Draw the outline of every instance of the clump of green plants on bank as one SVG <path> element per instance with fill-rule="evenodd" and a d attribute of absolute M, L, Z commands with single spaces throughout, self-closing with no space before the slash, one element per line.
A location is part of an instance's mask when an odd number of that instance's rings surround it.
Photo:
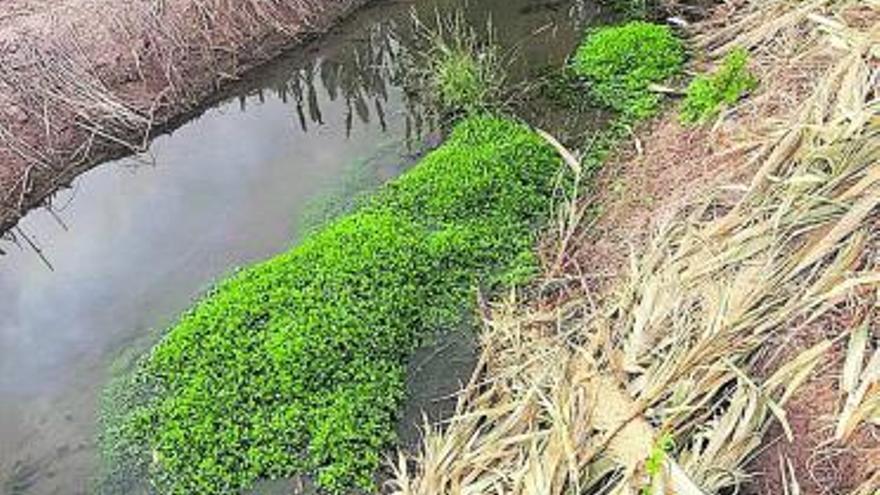
<path fill-rule="evenodd" d="M 654 115 L 659 108 L 660 96 L 649 89 L 651 84 L 661 82 L 679 73 L 685 60 L 685 53 L 681 42 L 669 27 L 642 21 L 633 21 L 622 25 L 606 27 L 589 32 L 573 57 L 572 70 L 586 82 L 591 97 L 598 103 L 616 111 L 624 120 L 631 121 L 643 119 Z"/>
<path fill-rule="evenodd" d="M 357 210 L 326 225 L 289 252 L 229 277 L 183 315 L 114 393 L 103 436 L 105 460 L 123 467 L 107 466 L 111 477 L 137 467 L 159 494 L 237 493 L 258 479 L 312 472 L 322 490 L 338 494 L 353 487 L 372 490 L 382 451 L 393 439 L 393 424 L 403 396 L 405 362 L 410 353 L 433 331 L 462 322 L 475 287 L 513 268 L 520 269 L 531 256 L 535 228 L 549 210 L 560 163 L 556 154 L 544 141 L 522 125 L 500 118 L 482 115 L 467 118 L 456 127 L 447 142 Z"/>
<path fill-rule="evenodd" d="M 635 124 L 656 114 L 660 107 L 661 96 L 651 90 L 650 85 L 660 83 L 680 73 L 685 57 L 683 44 L 669 27 L 641 21 L 633 21 L 622 25 L 604 27 L 587 31 L 584 40 L 573 55 L 571 63 L 547 86 L 549 95 L 573 108 L 589 104 L 602 106 L 612 111 L 613 115 L 607 126 L 591 135 L 582 152 L 582 165 L 586 171 L 597 171 L 621 140 L 630 134 Z"/>
<path fill-rule="evenodd" d="M 675 443 L 673 437 L 668 433 L 664 433 L 657 441 L 645 461 L 645 473 L 649 479 L 648 484 L 641 489 L 640 495 L 656 495 L 661 490 L 656 490 L 655 487 L 661 481 L 667 457 L 671 453 L 675 451 Z"/>
<path fill-rule="evenodd" d="M 714 72 L 697 76 L 689 85 L 681 108 L 680 117 L 683 123 L 690 124 L 698 124 L 706 122 L 716 117 L 725 106 L 733 105 L 746 93 L 755 89 L 758 84 L 758 79 L 748 71 L 748 52 L 742 48 L 736 48 L 725 57 L 720 67 Z"/>
<path fill-rule="evenodd" d="M 420 36 L 421 46 L 414 54 L 413 71 L 423 94 L 433 100 L 433 106 L 443 113 L 454 116 L 481 112 L 496 107 L 501 97 L 506 80 L 506 68 L 498 46 L 494 40 L 494 32 L 491 24 L 487 24 L 484 39 L 470 26 L 462 11 L 458 11 L 448 19 L 437 18 L 431 27 L 414 17 L 415 29 Z"/>

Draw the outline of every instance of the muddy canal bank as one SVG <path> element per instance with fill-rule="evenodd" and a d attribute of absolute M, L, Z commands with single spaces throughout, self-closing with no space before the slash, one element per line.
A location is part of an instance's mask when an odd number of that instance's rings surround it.
<path fill-rule="evenodd" d="M 113 0 L 67 0 L 60 2 L 17 0 L 0 5 L 0 202 L 0 233 L 12 227 L 24 212 L 48 199 L 53 192 L 87 169 L 104 160 L 143 149 L 151 135 L 177 125 L 204 106 L 218 90 L 227 88 L 248 70 L 271 59 L 296 42 L 317 36 L 364 2 L 360 0 L 292 0 L 281 2 L 250 0 L 244 2 L 175 0 L 160 2 L 120 2 Z"/>

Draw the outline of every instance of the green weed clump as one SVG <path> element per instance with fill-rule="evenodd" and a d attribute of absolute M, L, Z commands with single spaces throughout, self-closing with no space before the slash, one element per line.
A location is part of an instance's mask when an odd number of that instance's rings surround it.
<path fill-rule="evenodd" d="M 680 112 L 680 118 L 684 124 L 697 124 L 706 122 L 716 117 L 725 106 L 733 105 L 746 93 L 756 88 L 758 84 L 757 78 L 748 71 L 748 52 L 742 48 L 737 48 L 730 52 L 724 59 L 719 69 L 713 73 L 698 75 L 689 85 Z"/>
<path fill-rule="evenodd" d="M 393 426 L 403 395 L 406 358 L 431 332 L 463 321 L 475 287 L 510 268 L 521 269 L 533 246 L 534 228 L 549 209 L 560 160 L 547 144 L 524 126 L 499 118 L 476 115 L 458 125 L 447 142 L 357 210 L 334 221 L 285 254 L 238 273 L 218 285 L 177 322 L 114 393 L 116 401 L 105 420 L 104 443 L 107 462 L 140 468 L 155 492 L 172 494 L 237 493 L 256 480 L 311 472 L 322 489 L 336 494 L 354 487 L 371 491 L 382 451 L 393 439 Z"/>
<path fill-rule="evenodd" d="M 622 25 L 601 28 L 590 32 L 573 57 L 572 68 L 588 85 L 591 96 L 600 104 L 617 111 L 623 119 L 630 121 L 644 119 L 654 114 L 659 106 L 660 97 L 649 89 L 649 84 L 662 82 L 680 71 L 685 59 L 685 54 L 682 44 L 669 27 L 641 21 L 633 21 Z"/>
<path fill-rule="evenodd" d="M 484 69 L 474 54 L 468 51 L 455 49 L 443 53 L 442 59 L 437 62 L 434 81 L 443 106 L 449 109 L 469 112 L 482 106 L 492 92 L 494 85 L 490 72 Z"/>
<path fill-rule="evenodd" d="M 421 36 L 422 48 L 417 52 L 414 72 L 426 95 L 433 100 L 434 106 L 443 113 L 452 115 L 477 113 L 490 109 L 497 104 L 504 89 L 506 70 L 496 42 L 491 24 L 487 25 L 485 40 L 469 25 L 462 12 L 458 11 L 448 20 L 437 19 L 435 27 L 429 27 L 416 19 L 417 30 Z"/>

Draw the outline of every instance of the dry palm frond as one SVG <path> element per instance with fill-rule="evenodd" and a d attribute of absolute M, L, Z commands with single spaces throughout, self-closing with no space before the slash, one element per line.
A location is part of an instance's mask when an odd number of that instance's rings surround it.
<path fill-rule="evenodd" d="M 707 419 L 696 440 L 685 449 L 663 455 L 661 469 L 652 474 L 644 461 L 655 450 L 664 430 L 655 426 L 659 409 L 681 407 L 674 396 L 649 401 L 646 396 L 634 397 L 594 356 L 602 354 L 601 347 L 608 343 L 599 333 L 583 333 L 565 326 L 582 323 L 583 309 L 574 305 L 557 313 L 518 314 L 515 298 L 497 307 L 487 322 L 480 376 L 491 376 L 491 382 L 472 382 L 462 396 L 459 411 L 444 433 L 427 426 L 425 445 L 420 458 L 415 459 L 420 471 L 411 474 L 407 460 L 402 455 L 397 465 L 396 494 L 487 493 L 524 494 L 563 493 L 572 486 L 610 493 L 637 493 L 642 486 L 652 485 L 661 493 L 699 494 L 714 492 L 714 488 L 733 484 L 739 478 L 717 471 L 719 464 L 741 462 L 754 448 L 768 416 L 780 410 L 773 397 L 783 397 L 814 367 L 828 343 L 807 351 L 760 386 L 734 369 L 729 372 L 740 377 L 721 385 L 738 387 L 726 411 L 706 409 Z"/>
<path fill-rule="evenodd" d="M 528 310 L 513 297 L 496 307 L 486 322 L 481 365 L 460 399 L 458 413 L 443 430 L 427 427 L 424 447 L 417 458 L 400 457 L 393 489 L 401 494 L 709 493 L 740 486 L 746 478 L 744 467 L 759 446 L 770 423 L 779 422 L 790 439 L 797 433 L 788 426 L 784 405 L 824 359 L 834 343 L 826 339 L 782 362 L 767 344 L 781 332 L 817 321 L 843 301 L 865 303 L 880 290 L 880 268 L 865 254 L 876 249 L 870 227 L 880 221 L 880 104 L 874 83 L 880 72 L 873 58 L 877 48 L 875 32 L 848 38 L 847 51 L 830 70 L 787 128 L 759 150 L 752 162 L 757 173 L 734 204 L 720 196 L 692 207 L 668 223 L 639 257 L 633 257 L 628 282 L 598 308 L 589 300 L 574 300 L 553 310 Z M 864 334 L 855 331 L 843 382 L 849 397 L 841 422 L 844 434 L 861 421 L 877 421 L 880 350 L 864 364 Z M 800 493 L 801 487 L 790 459 L 780 460 L 787 493 Z M 773 18 L 806 17 L 813 2 Z M 742 29 L 727 34 L 739 44 L 745 35 Z"/>

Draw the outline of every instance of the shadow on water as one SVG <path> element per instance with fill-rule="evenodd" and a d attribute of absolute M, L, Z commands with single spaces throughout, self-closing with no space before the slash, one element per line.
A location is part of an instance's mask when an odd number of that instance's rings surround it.
<path fill-rule="evenodd" d="M 7 255 L 0 257 L 0 438 L 0 494 L 87 494 L 97 466 L 96 422 L 98 398 L 108 379 L 108 364 L 126 349 L 145 347 L 215 281 L 236 267 L 254 263 L 287 249 L 312 228 L 350 209 L 361 195 L 403 171 L 442 139 L 434 119 L 417 94 L 406 87 L 406 51 L 413 43 L 410 12 L 414 7 L 425 20 L 463 6 L 471 25 L 483 26 L 490 17 L 502 49 L 517 53 L 510 77 L 514 83 L 530 81 L 550 68 L 560 67 L 579 40 L 584 27 L 603 18 L 597 7 L 585 0 L 376 0 L 318 40 L 304 45 L 239 82 L 213 107 L 153 142 L 147 155 L 105 164 L 84 174 L 47 209 L 33 211 L 22 220 L 14 241 L 0 243 Z M 432 421 L 443 418 L 454 403 L 448 398 L 469 375 L 476 355 L 472 336 L 452 331 L 413 356 L 409 385 L 410 400 L 399 428 L 403 445 L 415 445 L 424 410 Z M 596 111 L 573 112 L 536 97 L 514 107 L 529 122 L 575 142 L 602 119 Z M 255 493 L 290 493 L 291 480 L 258 487 Z"/>

